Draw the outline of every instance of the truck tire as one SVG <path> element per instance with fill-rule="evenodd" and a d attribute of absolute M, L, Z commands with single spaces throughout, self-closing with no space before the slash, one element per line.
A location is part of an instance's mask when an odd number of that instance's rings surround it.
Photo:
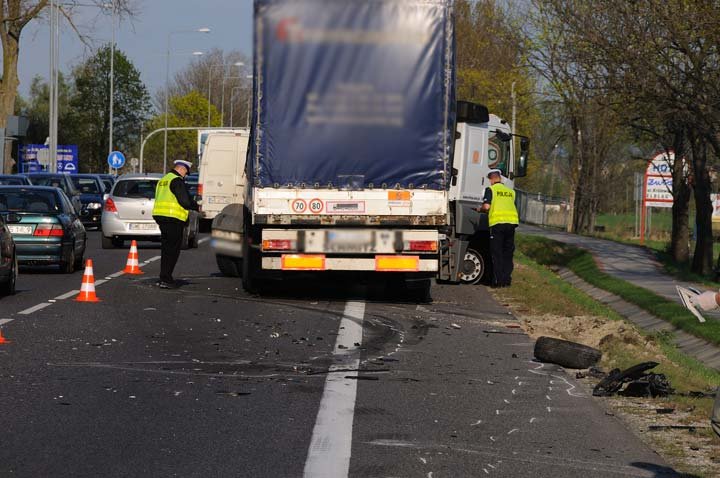
<path fill-rule="evenodd" d="M 462 264 L 462 268 L 458 276 L 462 284 L 474 285 L 480 282 L 485 274 L 486 269 L 485 265 L 485 261 L 482 255 L 474 249 L 468 247 Z"/>
<path fill-rule="evenodd" d="M 240 277 L 242 270 L 242 261 L 238 259 L 227 256 L 220 255 L 216 255 L 216 261 L 219 269 L 222 274 L 228 277 Z"/>
<path fill-rule="evenodd" d="M 602 352 L 594 348 L 577 343 L 543 336 L 536 341 L 534 349 L 534 355 L 540 362 L 554 363 L 566 368 L 579 369 L 584 369 L 594 365 L 601 359 Z"/>
<path fill-rule="evenodd" d="M 243 233 L 244 231 L 242 246 L 242 284 L 245 291 L 252 294 L 258 294 L 260 291 L 261 256 L 259 250 L 250 245 L 258 243 L 260 238 L 259 230 L 252 228 L 249 218 L 249 212 L 244 207 Z"/>

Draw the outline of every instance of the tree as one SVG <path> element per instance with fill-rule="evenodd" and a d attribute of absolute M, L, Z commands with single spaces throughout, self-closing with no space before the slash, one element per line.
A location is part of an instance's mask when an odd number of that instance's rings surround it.
<path fill-rule="evenodd" d="M 252 94 L 252 79 L 248 77 L 252 71 L 252 66 L 250 62 L 242 53 L 235 51 L 224 52 L 220 49 L 213 49 L 204 55 L 194 58 L 187 67 L 177 72 L 169 86 L 170 97 L 186 95 L 193 91 L 199 92 L 207 98 L 209 93 L 211 103 L 219 111 L 224 111 L 225 116 L 222 125 L 219 117 L 216 123 L 210 122 L 210 126 L 229 126 L 231 122 L 235 125 L 245 125 L 249 102 L 248 101 Z M 165 89 L 160 89 L 155 96 L 155 104 L 158 111 L 164 110 Z M 205 121 L 199 124 L 209 125 L 206 111 Z M 231 119 L 231 111 L 234 117 Z"/>
<path fill-rule="evenodd" d="M 47 138 L 49 129 L 49 85 L 41 76 L 35 76 L 31 83 L 28 100 L 18 97 L 16 105 L 16 113 L 28 117 L 30 123 L 24 141 L 28 144 L 44 144 Z M 64 126 L 70 124 L 70 100 L 73 94 L 73 86 L 71 81 L 66 80 L 65 75 L 61 73 L 58 80 L 59 92 L 58 97 L 59 115 L 59 123 Z M 59 128 L 58 144 L 67 144 L 73 140 L 72 135 L 73 128 Z"/>
<path fill-rule="evenodd" d="M 20 40 L 23 29 L 33 20 L 39 17 L 48 6 L 49 0 L 0 0 L 0 43 L 2 47 L 2 77 L 0 81 L 0 128 L 4 128 L 7 124 L 7 117 L 13 114 L 19 86 L 18 69 L 18 61 L 20 50 Z M 59 7 L 63 17 L 71 24 L 72 28 L 86 40 L 86 38 L 73 23 L 73 15 L 75 8 L 85 3 L 73 0 L 65 0 Z M 116 12 L 123 16 L 134 15 L 133 0 L 112 0 Z M 107 2 L 101 0 L 89 0 L 99 7 Z M 12 165 L 7 161 L 5 167 L 7 173 Z"/>
<path fill-rule="evenodd" d="M 167 122 L 169 127 L 201 127 L 206 126 L 208 106 L 207 98 L 197 91 L 192 91 L 183 96 L 174 96 L 169 99 L 169 113 Z M 193 162 L 197 161 L 197 149 L 198 143 L 196 131 L 168 131 L 168 140 L 167 159 L 169 168 L 173 161 L 177 159 L 185 159 Z M 144 152 L 144 169 L 149 172 L 163 172 L 164 148 L 164 141 L 163 134 L 159 133 L 148 140 Z M 165 114 L 161 113 L 152 118 L 147 124 L 145 129 L 149 133 L 165 126 Z M 215 106 L 210 106 L 212 125 L 220 122 L 220 114 Z"/>
<path fill-rule="evenodd" d="M 75 84 L 75 93 L 70 103 L 75 117 L 73 124 L 78 125 L 78 130 L 74 132 L 79 146 L 80 164 L 85 169 L 99 172 L 107 169 L 106 161 L 109 145 L 110 45 L 106 45 L 74 70 Z M 151 108 L 150 97 L 145 86 L 140 78 L 140 73 L 124 54 L 116 48 L 114 64 L 115 79 L 114 98 L 114 149 L 129 152 L 138 148 L 142 126 L 150 114 Z"/>

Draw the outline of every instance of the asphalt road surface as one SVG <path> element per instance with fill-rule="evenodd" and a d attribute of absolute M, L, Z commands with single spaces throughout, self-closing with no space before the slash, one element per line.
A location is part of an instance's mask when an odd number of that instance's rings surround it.
<path fill-rule="evenodd" d="M 0 299 L 0 325 L 10 344 L 0 345 L 0 476 L 37 477 L 410 477 L 519 476 L 552 477 L 674 476 L 674 472 L 561 369 L 532 361 L 532 341 L 518 329 L 514 318 L 481 287 L 432 285 L 432 301 L 419 304 L 377 277 L 335 276 L 321 280 L 310 275 L 272 285 L 273 292 L 251 297 L 242 291 L 239 279 L 220 277 L 207 239 L 197 250 L 183 251 L 175 276 L 183 279 L 183 288 L 168 291 L 155 288 L 160 250 L 153 244 L 140 246 L 141 276 L 118 275 L 125 265 L 127 250 L 101 251 L 99 233 L 91 232 L 87 258 L 92 258 L 100 303 L 76 303 L 73 298 L 81 283 L 82 271 L 67 276 L 47 269 L 22 270 L 17 295 Z"/>

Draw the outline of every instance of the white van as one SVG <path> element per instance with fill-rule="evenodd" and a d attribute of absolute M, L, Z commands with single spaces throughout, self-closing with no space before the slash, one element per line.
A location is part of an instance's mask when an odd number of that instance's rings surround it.
<path fill-rule="evenodd" d="M 225 132 L 211 133 L 207 137 L 200 163 L 198 193 L 202 200 L 200 212 L 202 218 L 208 220 L 212 219 L 229 204 L 242 203 L 244 199 L 245 177 L 245 163 L 249 137 L 249 129 L 242 129 L 231 133 Z"/>

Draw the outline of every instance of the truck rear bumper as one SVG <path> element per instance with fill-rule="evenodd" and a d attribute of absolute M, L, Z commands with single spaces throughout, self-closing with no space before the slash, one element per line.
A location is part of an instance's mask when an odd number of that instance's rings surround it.
<path fill-rule="evenodd" d="M 353 258 L 331 257 L 312 255 L 293 255 L 294 263 L 287 260 L 289 255 L 278 257 L 262 257 L 262 266 L 263 270 L 304 270 L 327 271 L 359 271 L 435 273 L 438 269 L 438 262 L 437 258 L 420 259 L 412 256 L 378 256 L 370 258 Z M 308 258 L 304 266 L 302 260 Z M 381 264 L 384 257 L 385 265 Z"/>

